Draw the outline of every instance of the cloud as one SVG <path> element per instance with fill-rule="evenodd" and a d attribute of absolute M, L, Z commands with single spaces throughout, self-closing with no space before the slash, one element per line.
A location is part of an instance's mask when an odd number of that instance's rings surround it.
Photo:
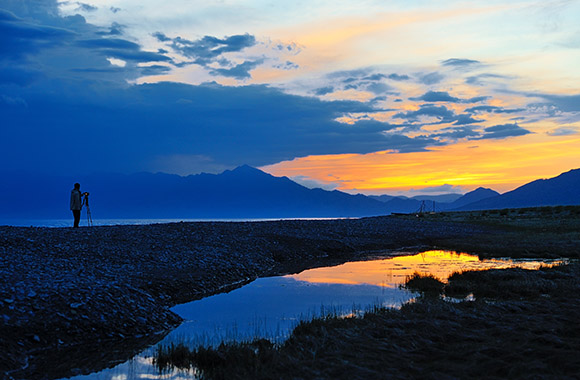
<path fill-rule="evenodd" d="M 78 10 L 79 10 L 87 12 L 93 12 L 98 10 L 98 7 L 93 6 L 89 4 L 78 2 L 77 1 L 78 7 L 79 5 Z"/>
<path fill-rule="evenodd" d="M 472 127 L 466 126 L 460 127 L 454 127 L 444 128 L 440 130 L 436 133 L 431 135 L 431 137 L 441 139 L 447 139 L 452 141 L 456 141 L 462 139 L 471 139 L 476 138 L 482 135 L 478 132 L 473 130 Z"/>
<path fill-rule="evenodd" d="M 465 191 L 464 190 L 461 186 L 457 186 L 448 184 L 444 184 L 439 186 L 427 187 L 419 189 L 410 189 L 409 192 L 414 193 L 462 193 Z"/>
<path fill-rule="evenodd" d="M 441 74 L 436 72 L 432 72 L 432 73 L 421 75 L 419 78 L 420 83 L 422 83 L 428 85 L 436 84 L 442 81 L 445 77 Z"/>
<path fill-rule="evenodd" d="M 476 60 L 464 59 L 452 58 L 442 61 L 442 65 L 444 66 L 461 67 L 463 68 L 468 66 L 477 65 L 481 64 L 482 63 Z"/>
<path fill-rule="evenodd" d="M 322 182 L 306 176 L 294 176 L 289 179 L 301 185 L 311 189 L 318 188 L 324 189 L 329 191 L 334 190 L 341 186 L 342 182 Z"/>
<path fill-rule="evenodd" d="M 391 74 L 386 77 L 389 79 L 390 79 L 398 81 L 405 81 L 410 79 L 411 78 L 407 75 L 401 75 L 394 73 Z"/>
<path fill-rule="evenodd" d="M 563 126 L 563 127 L 556 128 L 552 130 L 547 132 L 548 135 L 553 136 L 566 136 L 578 134 L 580 133 L 580 129 L 576 127 L 567 126 Z"/>
<path fill-rule="evenodd" d="M 525 135 L 532 133 L 532 132 L 525 129 L 514 123 L 515 124 L 510 124 L 496 125 L 491 127 L 485 128 L 482 136 L 477 139 L 500 139 Z"/>
<path fill-rule="evenodd" d="M 114 86 L 103 81 L 98 86 L 84 82 L 61 82 L 56 84 L 60 90 L 58 99 L 51 95 L 54 81 L 39 81 L 21 97 L 34 99 L 34 107 L 16 107 L 0 102 L 0 107 L 6 132 L 0 142 L 0 159 L 6 162 L 16 156 L 24 158 L 14 163 L 14 170 L 34 169 L 78 172 L 83 170 L 124 171 L 129 172 L 153 169 L 159 162 L 159 157 L 175 155 L 208 157 L 214 166 L 236 166 L 244 163 L 260 166 L 304 156 L 321 154 L 365 153 L 387 150 L 406 152 L 423 151 L 430 146 L 441 145 L 439 141 L 425 136 L 409 137 L 396 133 L 384 134 L 394 126 L 372 120 L 363 120 L 348 126 L 334 120 L 349 112 L 368 113 L 375 112 L 371 105 L 354 101 L 322 101 L 317 98 L 285 94 L 280 90 L 263 86 L 248 86 L 228 87 L 210 83 L 198 86 L 170 83 L 124 86 Z"/>
<path fill-rule="evenodd" d="M 419 97 L 409 98 L 411 100 L 420 100 L 430 102 L 441 102 L 464 103 L 475 103 L 483 101 L 489 98 L 488 96 L 481 96 L 475 97 L 468 99 L 462 99 L 455 97 L 451 96 L 448 92 L 432 91 L 428 91 L 428 92 Z"/>
<path fill-rule="evenodd" d="M 405 119 L 410 122 L 418 122 L 420 117 L 432 117 L 436 118 L 441 122 L 452 122 L 456 120 L 455 113 L 444 106 L 436 106 L 428 104 L 421 105 L 419 110 L 413 111 L 401 112 L 394 115 L 393 114 L 393 118 Z"/>
<path fill-rule="evenodd" d="M 212 36 L 205 36 L 197 40 L 190 40 L 180 37 L 171 38 L 160 32 L 156 32 L 151 34 L 160 42 L 166 43 L 172 51 L 192 60 L 193 61 L 181 63 L 181 66 L 192 64 L 196 64 L 209 69 L 209 75 L 229 77 L 241 80 L 251 78 L 250 71 L 254 69 L 265 62 L 265 58 L 246 60 L 241 63 L 235 62 L 225 56 L 228 53 L 233 53 L 240 52 L 257 44 L 256 38 L 252 35 L 248 34 L 227 36 L 223 38 L 219 38 Z M 287 61 L 276 66 L 280 69 L 289 70 L 297 68 L 297 66 L 291 62 Z M 285 48 L 279 44 L 275 48 L 279 50 Z"/>
<path fill-rule="evenodd" d="M 226 77 L 232 77 L 238 79 L 246 79 L 251 77 L 250 71 L 257 67 L 259 65 L 263 63 L 263 60 L 257 60 L 255 61 L 246 61 L 231 68 L 225 69 L 221 68 L 210 70 L 210 74 L 215 75 L 220 75 Z"/>
<path fill-rule="evenodd" d="M 171 46 L 173 50 L 181 54 L 186 57 L 193 59 L 195 63 L 205 66 L 209 64 L 225 53 L 239 52 L 246 48 L 256 45 L 256 38 L 248 33 L 243 35 L 235 35 L 226 37 L 221 39 L 213 36 L 205 36 L 198 40 L 192 41 L 179 37 L 173 38 Z M 163 38 L 156 37 L 163 42 Z"/>
<path fill-rule="evenodd" d="M 456 116 L 456 121 L 453 123 L 456 125 L 463 125 L 477 123 L 481 123 L 483 120 L 472 119 L 471 115 L 465 114 L 461 114 Z"/>
<path fill-rule="evenodd" d="M 540 97 L 545 99 L 560 110 L 566 112 L 580 112 L 580 94 L 574 95 L 556 95 L 540 94 L 542 95 L 534 94 L 530 94 L 527 96 L 536 97 Z"/>
<path fill-rule="evenodd" d="M 500 107 L 494 106 L 483 105 L 481 106 L 477 106 L 465 109 L 465 112 L 470 113 L 515 113 L 523 111 L 523 109 L 508 109 Z"/>
<path fill-rule="evenodd" d="M 333 92 L 334 91 L 334 87 L 330 86 L 325 86 L 327 87 L 322 87 L 315 90 L 314 93 L 315 95 L 319 96 L 323 96 Z"/>
<path fill-rule="evenodd" d="M 462 100 L 448 94 L 450 93 L 444 92 L 432 91 L 428 91 L 428 92 L 417 98 L 410 98 L 410 100 L 420 100 L 430 102 L 459 102 Z"/>
<path fill-rule="evenodd" d="M 494 74 L 490 73 L 484 73 L 466 78 L 465 83 L 472 85 L 480 85 L 478 86 L 484 85 L 488 78 L 489 79 L 506 79 L 507 77 L 503 75 Z"/>
<path fill-rule="evenodd" d="M 108 57 L 112 57 L 125 60 L 140 62 L 150 62 L 171 61 L 171 58 L 165 55 L 153 52 L 142 51 L 139 45 L 133 42 L 127 40 L 115 38 L 101 38 L 99 39 L 81 40 L 77 42 L 78 46 L 90 49 Z"/>
<path fill-rule="evenodd" d="M 31 23 L 17 17 L 12 13 L 6 10 L 0 9 L 0 61 L 19 59 L 23 58 L 28 55 L 38 52 L 39 50 L 57 46 L 74 37 L 75 33 L 66 29 L 50 26 Z"/>

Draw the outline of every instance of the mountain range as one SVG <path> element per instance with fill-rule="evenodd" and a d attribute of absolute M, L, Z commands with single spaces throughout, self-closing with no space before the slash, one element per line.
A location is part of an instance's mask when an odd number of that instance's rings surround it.
<path fill-rule="evenodd" d="M 411 198 L 390 196 L 375 196 L 353 195 L 334 190 L 310 189 L 296 183 L 286 177 L 276 177 L 252 167 L 244 165 L 233 170 L 228 170 L 220 174 L 199 174 L 185 177 L 161 173 L 113 174 L 93 174 L 73 178 L 65 176 L 35 175 L 23 173 L 3 173 L 0 185 L 0 219 L 48 219 L 69 218 L 69 192 L 75 182 L 81 183 L 81 191 L 88 191 L 93 219 L 122 218 L 147 218 L 222 219 L 332 217 L 354 217 L 384 215 L 397 212 L 417 212 L 423 203 L 427 211 L 492 209 L 498 208 L 580 204 L 580 169 L 575 169 L 551 179 L 534 181 L 504 194 L 500 194 L 490 189 L 479 188 L 464 195 L 448 194 L 441 196 L 420 196 Z"/>

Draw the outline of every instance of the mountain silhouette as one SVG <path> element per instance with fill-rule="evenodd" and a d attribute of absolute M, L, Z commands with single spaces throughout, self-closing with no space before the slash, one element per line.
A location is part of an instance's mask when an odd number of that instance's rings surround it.
<path fill-rule="evenodd" d="M 70 177 L 32 176 L 28 174 L 13 174 L 10 180 L 0 187 L 0 217 L 4 219 L 13 218 L 69 218 L 68 199 L 72 185 L 76 182 L 81 182 L 81 191 L 90 191 L 92 218 L 165 218 L 210 219 L 308 217 L 352 217 L 382 215 L 387 214 L 384 204 L 362 195 L 351 195 L 343 192 L 318 189 L 309 189 L 296 183 L 285 177 L 276 177 L 252 167 L 245 165 L 232 170 L 228 170 L 220 174 L 201 174 L 184 177 L 160 173 L 140 173 L 128 175 L 116 174 L 96 174 L 74 178 Z"/>
<path fill-rule="evenodd" d="M 453 209 L 457 208 L 473 203 L 489 198 L 495 197 L 500 195 L 500 193 L 488 188 L 479 187 L 479 188 L 467 193 L 460 198 L 453 202 L 448 205 L 446 209 Z"/>
<path fill-rule="evenodd" d="M 490 189 L 479 188 L 460 197 L 452 202 L 434 202 L 432 196 L 410 198 L 386 196 L 373 198 L 362 195 L 353 195 L 334 190 L 310 189 L 296 183 L 286 177 L 276 177 L 255 168 L 245 165 L 232 170 L 227 170 L 220 174 L 202 174 L 183 176 L 160 173 L 113 174 L 103 173 L 79 176 L 57 176 L 9 172 L 1 173 L 0 190 L 0 219 L 53 219 L 72 218 L 68 207 L 70 191 L 75 182 L 81 182 L 81 191 L 90 191 L 92 217 L 96 219 L 159 219 L 163 218 L 204 219 L 293 218 L 318 217 L 357 217 L 417 212 L 424 201 L 427 211 L 470 210 L 580 204 L 580 169 L 571 170 L 554 178 L 534 181 L 502 195 Z M 448 200 L 454 198 L 447 195 L 438 199 Z"/>
<path fill-rule="evenodd" d="M 574 169 L 549 179 L 539 179 L 524 185 L 504 194 L 482 200 L 459 207 L 458 210 L 473 210 L 496 209 L 547 206 L 564 205 L 580 205 L 580 169 Z"/>

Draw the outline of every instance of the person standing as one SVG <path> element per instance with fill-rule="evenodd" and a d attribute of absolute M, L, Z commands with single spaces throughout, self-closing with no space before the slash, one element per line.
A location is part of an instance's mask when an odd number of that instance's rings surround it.
<path fill-rule="evenodd" d="M 82 203 L 82 195 L 80 189 L 80 184 L 75 182 L 74 187 L 71 191 L 70 204 L 70 208 L 73 214 L 74 219 L 74 223 L 73 227 L 78 228 L 80 220 L 81 215 Z"/>

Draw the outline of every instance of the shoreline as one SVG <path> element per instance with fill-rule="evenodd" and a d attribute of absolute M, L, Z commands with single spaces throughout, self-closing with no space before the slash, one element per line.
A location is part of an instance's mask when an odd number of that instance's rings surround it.
<path fill-rule="evenodd" d="M 503 227 L 481 225 L 456 221 L 376 217 L 356 219 L 317 220 L 283 220 L 267 222 L 205 222 L 123 226 L 106 226 L 76 229 L 68 228 L 0 227 L 0 275 L 8 281 L 0 283 L 0 313 L 5 321 L 0 327 L 0 371 L 15 379 L 47 379 L 87 373 L 124 361 L 148 345 L 152 344 L 180 322 L 179 317 L 169 311 L 169 307 L 222 291 L 221 287 L 273 275 L 298 272 L 305 269 L 382 256 L 389 252 L 437 248 L 453 250 L 462 244 L 499 239 L 505 246 L 503 239 L 512 232 Z M 494 245 L 483 245 L 470 252 L 494 256 Z M 122 352 L 102 349 L 106 346 L 123 347 Z M 525 256 L 525 250 L 513 251 Z"/>

